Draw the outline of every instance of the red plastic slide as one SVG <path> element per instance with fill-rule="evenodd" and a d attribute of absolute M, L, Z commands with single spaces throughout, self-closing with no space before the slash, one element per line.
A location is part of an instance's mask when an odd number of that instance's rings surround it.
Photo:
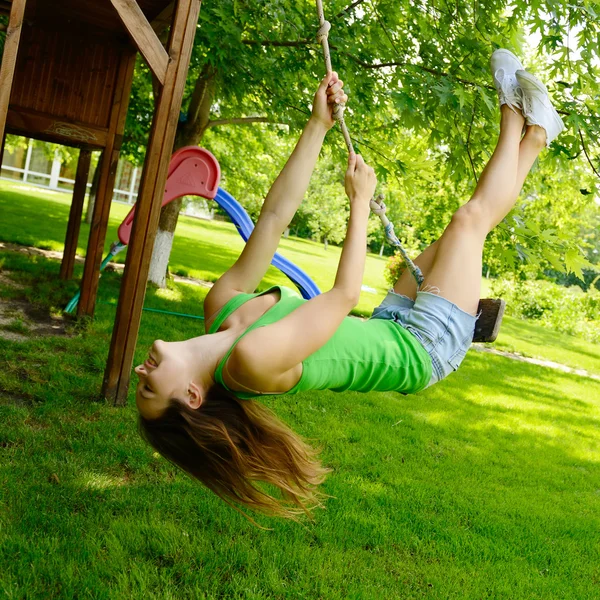
<path fill-rule="evenodd" d="M 165 192 L 162 203 L 162 207 L 173 200 L 186 195 L 195 195 L 210 199 L 214 199 L 217 193 L 221 174 L 218 160 L 207 150 L 194 146 L 189 146 L 178 150 L 171 158 Z M 118 236 L 121 243 L 125 245 L 129 243 L 135 210 L 135 204 L 118 229 Z"/>

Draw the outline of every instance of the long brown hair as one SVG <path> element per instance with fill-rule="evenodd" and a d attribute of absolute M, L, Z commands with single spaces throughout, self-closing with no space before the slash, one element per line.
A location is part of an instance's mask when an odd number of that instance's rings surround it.
<path fill-rule="evenodd" d="M 309 514 L 312 509 L 320 505 L 320 495 L 315 488 L 330 470 L 323 467 L 317 457 L 318 452 L 312 448 L 263 405 L 254 400 L 241 400 L 216 383 L 208 392 L 200 408 L 194 409 L 176 400 L 171 400 L 169 406 L 159 418 L 149 420 L 141 416 L 139 420 L 140 433 L 161 455 L 200 481 L 221 498 L 234 507 L 238 504 L 269 514 L 291 518 L 295 518 L 303 512 Z M 281 498 L 271 495 L 259 482 L 270 484 L 279 489 Z"/>

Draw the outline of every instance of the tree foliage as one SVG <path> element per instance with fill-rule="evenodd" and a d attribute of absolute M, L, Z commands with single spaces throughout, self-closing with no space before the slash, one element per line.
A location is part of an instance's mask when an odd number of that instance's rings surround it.
<path fill-rule="evenodd" d="M 416 252 L 438 237 L 452 212 L 466 200 L 493 148 L 497 133 L 498 107 L 488 67 L 491 51 L 506 46 L 525 58 L 525 64 L 546 82 L 568 128 L 554 143 L 527 184 L 520 206 L 491 237 L 485 261 L 493 272 L 521 268 L 528 262 L 535 269 L 557 267 L 578 273 L 585 266 L 577 220 L 583 211 L 593 210 L 600 165 L 598 154 L 600 135 L 600 96 L 597 92 L 600 44 L 600 21 L 593 2 L 484 0 L 467 3 L 384 0 L 326 1 L 326 15 L 333 25 L 329 38 L 335 67 L 345 81 L 350 100 L 346 116 L 353 139 L 368 161 L 374 164 L 398 233 Z M 224 0 L 203 2 L 178 133 L 178 143 L 200 143 L 216 151 L 228 186 L 256 215 L 261 200 L 309 112 L 313 90 L 324 69 L 321 49 L 313 40 L 318 25 L 314 2 L 307 0 Z M 146 67 L 137 70 L 125 150 L 138 159 L 143 153 L 152 107 L 152 83 Z M 330 134 L 322 168 L 334 173 L 334 164 L 345 164 L 345 151 L 340 139 Z M 329 183 L 323 183 L 325 196 L 333 196 Z M 332 220 L 342 212 L 332 211 Z M 328 178 L 317 174 L 315 181 Z"/>

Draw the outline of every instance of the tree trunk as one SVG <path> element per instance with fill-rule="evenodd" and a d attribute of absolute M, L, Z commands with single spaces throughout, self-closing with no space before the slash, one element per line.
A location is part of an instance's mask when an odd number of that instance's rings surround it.
<path fill-rule="evenodd" d="M 187 121 L 178 125 L 173 152 L 185 146 L 199 144 L 208 126 L 215 81 L 215 71 L 209 67 L 205 67 L 197 80 L 187 115 Z M 171 202 L 162 208 L 149 271 L 148 281 L 159 287 L 166 287 L 167 271 L 175 231 L 182 202 L 182 198 Z"/>
<path fill-rule="evenodd" d="M 174 235 L 174 231 L 177 223 L 179 211 L 181 207 L 182 199 L 176 199 L 164 208 L 169 210 L 162 210 L 160 224 L 155 239 L 152 258 L 149 269 L 148 281 L 162 288 L 166 287 L 168 262 L 172 246 Z"/>
<path fill-rule="evenodd" d="M 86 211 L 85 222 L 88 226 L 92 222 L 92 218 L 95 202 L 99 182 L 100 168 L 100 162 L 102 159 L 101 157 L 96 167 L 94 173 L 90 190 L 88 200 Z"/>
<path fill-rule="evenodd" d="M 327 250 L 328 248 L 328 241 L 327 237 L 324 237 L 324 250 Z"/>

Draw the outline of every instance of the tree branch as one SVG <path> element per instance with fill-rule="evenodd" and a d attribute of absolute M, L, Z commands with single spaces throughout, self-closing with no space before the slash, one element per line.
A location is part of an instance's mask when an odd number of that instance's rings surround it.
<path fill-rule="evenodd" d="M 204 65 L 196 81 L 187 113 L 187 120 L 178 127 L 176 136 L 175 147 L 177 149 L 184 146 L 198 144 L 202 137 L 209 121 L 210 109 L 214 92 L 217 70 L 209 65 Z"/>
<path fill-rule="evenodd" d="M 439 77 L 451 77 L 457 81 L 466 85 L 473 86 L 480 86 L 495 91 L 494 87 L 490 85 L 482 85 L 476 82 L 464 79 L 443 71 L 441 71 L 422 65 L 413 63 L 397 61 L 393 61 L 382 63 L 369 63 L 345 51 L 339 51 L 339 53 L 344 55 L 360 66 L 366 69 L 379 69 L 389 67 L 406 67 L 415 68 L 429 73 Z M 330 47 L 335 50 L 340 50 L 336 47 L 332 45 Z"/>
<path fill-rule="evenodd" d="M 368 142 L 365 141 L 364 138 L 350 135 L 353 142 L 355 142 L 358 146 L 362 146 L 367 148 L 390 163 L 395 164 L 393 160 L 379 150 Z"/>
<path fill-rule="evenodd" d="M 277 47 L 298 47 L 305 46 L 314 42 L 313 38 L 309 38 L 304 40 L 290 41 L 268 40 L 242 40 L 242 43 L 248 45 L 272 46 Z"/>
<path fill-rule="evenodd" d="M 357 6 L 364 2 L 366 0 L 356 0 L 353 2 L 347 7 L 334 16 L 334 19 L 337 19 L 341 17 L 345 14 L 350 12 L 351 11 Z"/>
<path fill-rule="evenodd" d="M 241 117 L 243 118 L 238 118 L 220 119 L 212 120 L 208 122 L 207 128 L 210 128 L 223 125 L 230 125 L 232 124 L 241 125 L 258 123 L 262 123 L 279 124 L 284 125 L 285 123 L 271 119 L 267 117 Z"/>
<path fill-rule="evenodd" d="M 397 48 L 387 28 L 384 24 L 379 15 L 378 11 L 375 11 L 375 15 L 376 19 L 380 26 L 383 30 L 394 52 L 397 56 L 400 56 L 400 53 Z"/>
<path fill-rule="evenodd" d="M 360 59 L 345 51 L 341 51 L 334 45 L 330 44 L 330 49 L 339 51 L 339 53 L 344 55 L 360 66 L 366 69 L 379 69 L 387 67 L 405 67 L 416 68 L 439 77 L 451 77 L 464 85 L 485 87 L 490 90 L 495 91 L 494 87 L 490 85 L 482 85 L 478 83 L 458 77 L 446 72 L 441 71 L 421 65 L 407 62 L 395 61 L 380 63 L 369 63 Z M 259 45 L 265 47 L 271 46 L 276 47 L 300 47 L 309 45 L 313 43 L 313 39 L 305 39 L 307 40 L 291 41 L 259 40 L 242 40 L 242 43 L 249 45 Z"/>
<path fill-rule="evenodd" d="M 467 153 L 471 166 L 476 184 L 478 183 L 478 179 L 473 159 L 471 155 L 470 148 L 470 141 L 474 120 L 476 112 L 476 99 L 473 104 L 472 118 L 470 124 L 466 143 L 466 147 Z"/>
<path fill-rule="evenodd" d="M 303 40 L 292 41 L 270 40 L 242 40 L 242 43 L 248 45 L 272 46 L 279 47 L 298 47 L 310 44 L 315 42 L 314 36 Z M 366 0 L 355 0 L 354 2 L 334 16 L 333 19 L 337 19 L 341 17 L 345 14 L 353 10 L 357 6 L 363 3 Z"/>
<path fill-rule="evenodd" d="M 600 174 L 596 168 L 595 168 L 586 148 L 581 128 L 578 128 L 578 130 L 583 150 L 588 162 L 596 176 L 600 178 Z"/>

